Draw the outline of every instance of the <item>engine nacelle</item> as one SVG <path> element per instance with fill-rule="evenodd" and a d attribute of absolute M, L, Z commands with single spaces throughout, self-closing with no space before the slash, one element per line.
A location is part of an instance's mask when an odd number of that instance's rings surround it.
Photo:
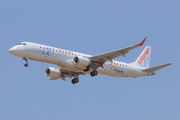
<path fill-rule="evenodd" d="M 87 58 L 79 56 L 76 56 L 76 58 L 75 56 L 73 60 L 75 64 L 86 68 L 87 66 L 91 64 L 91 61 Z"/>
<path fill-rule="evenodd" d="M 61 73 L 59 69 L 57 68 L 50 67 L 46 69 L 45 72 L 46 75 L 52 78 L 59 78 Z"/>

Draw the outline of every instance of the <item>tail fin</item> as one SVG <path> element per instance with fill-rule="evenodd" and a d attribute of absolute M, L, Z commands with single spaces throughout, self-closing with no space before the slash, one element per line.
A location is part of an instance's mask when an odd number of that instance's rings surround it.
<path fill-rule="evenodd" d="M 132 64 L 136 66 L 142 67 L 145 68 L 149 68 L 150 63 L 151 51 L 151 47 L 150 46 L 146 46 L 145 48 L 139 56 L 135 62 L 131 63 Z"/>

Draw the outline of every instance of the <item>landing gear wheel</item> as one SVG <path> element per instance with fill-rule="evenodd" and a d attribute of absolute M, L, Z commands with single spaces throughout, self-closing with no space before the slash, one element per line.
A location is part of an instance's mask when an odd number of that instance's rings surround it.
<path fill-rule="evenodd" d="M 72 84 L 75 84 L 79 82 L 79 79 L 77 78 L 75 78 L 71 80 Z"/>
<path fill-rule="evenodd" d="M 27 63 L 23 65 L 26 67 L 30 65 Z"/>
<path fill-rule="evenodd" d="M 72 84 L 75 84 L 75 82 L 76 84 L 75 79 L 73 79 L 71 80 Z"/>
<path fill-rule="evenodd" d="M 99 74 L 98 73 L 95 69 L 95 71 L 93 71 L 95 75 L 95 76 Z"/>
<path fill-rule="evenodd" d="M 79 81 L 79 79 L 77 78 L 75 78 L 75 82 L 78 83 Z"/>
<path fill-rule="evenodd" d="M 99 74 L 98 73 L 96 70 L 93 71 L 89 74 L 93 77 Z"/>
<path fill-rule="evenodd" d="M 90 74 L 93 78 L 95 76 L 94 73 L 95 72 L 91 72 Z"/>

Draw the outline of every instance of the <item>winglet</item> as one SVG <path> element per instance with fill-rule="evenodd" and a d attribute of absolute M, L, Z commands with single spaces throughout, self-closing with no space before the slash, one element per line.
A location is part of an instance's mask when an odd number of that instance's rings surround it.
<path fill-rule="evenodd" d="M 143 41 L 140 43 L 139 42 L 139 46 L 142 46 L 144 43 L 147 37 L 145 37 Z"/>

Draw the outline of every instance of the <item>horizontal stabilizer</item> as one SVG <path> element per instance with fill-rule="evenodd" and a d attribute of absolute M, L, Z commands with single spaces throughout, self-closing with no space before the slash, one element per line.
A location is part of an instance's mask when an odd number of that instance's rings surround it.
<path fill-rule="evenodd" d="M 172 63 L 167 63 L 169 64 L 166 64 L 154 67 L 142 70 L 144 72 L 149 72 L 147 73 L 153 72 L 160 69 L 170 65 L 172 65 Z"/>

